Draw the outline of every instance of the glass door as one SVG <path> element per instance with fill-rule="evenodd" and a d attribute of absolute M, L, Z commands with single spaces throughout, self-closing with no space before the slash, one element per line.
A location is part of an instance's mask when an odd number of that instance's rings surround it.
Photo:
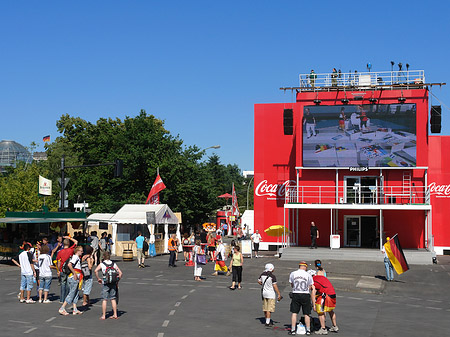
<path fill-rule="evenodd" d="M 361 186 L 360 177 L 345 177 L 345 192 L 346 190 L 345 199 L 345 203 L 353 204 L 360 203 L 361 203 Z"/>
<path fill-rule="evenodd" d="M 360 217 L 358 216 L 345 216 L 344 240 L 344 242 L 346 247 L 360 247 L 361 245 L 361 228 Z"/>

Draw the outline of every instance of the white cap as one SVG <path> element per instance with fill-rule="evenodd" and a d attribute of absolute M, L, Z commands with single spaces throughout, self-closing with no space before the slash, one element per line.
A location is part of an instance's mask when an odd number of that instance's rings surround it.
<path fill-rule="evenodd" d="M 270 272 L 274 270 L 274 265 L 270 263 L 269 263 L 265 265 L 265 271 L 270 271 Z"/>

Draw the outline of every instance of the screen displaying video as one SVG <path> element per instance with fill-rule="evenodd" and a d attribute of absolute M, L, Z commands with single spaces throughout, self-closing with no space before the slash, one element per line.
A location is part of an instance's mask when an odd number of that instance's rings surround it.
<path fill-rule="evenodd" d="M 371 104 L 369 105 L 353 105 L 325 106 L 317 105 L 304 107 L 302 124 L 303 130 L 303 167 L 411 167 L 416 166 L 416 104 Z"/>

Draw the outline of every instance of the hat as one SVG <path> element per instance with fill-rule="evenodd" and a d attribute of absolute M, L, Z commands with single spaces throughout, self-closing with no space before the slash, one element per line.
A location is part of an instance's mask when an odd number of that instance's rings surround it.
<path fill-rule="evenodd" d="M 307 267 L 308 266 L 306 262 L 304 261 L 300 261 L 299 264 L 299 266 L 303 266 Z"/>
<path fill-rule="evenodd" d="M 270 263 L 267 263 L 265 266 L 265 271 L 270 271 L 270 272 L 274 270 L 274 265 Z"/>

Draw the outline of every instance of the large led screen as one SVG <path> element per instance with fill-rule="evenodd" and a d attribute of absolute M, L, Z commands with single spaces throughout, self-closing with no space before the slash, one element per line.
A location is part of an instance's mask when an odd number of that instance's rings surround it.
<path fill-rule="evenodd" d="M 371 104 L 367 105 L 324 106 L 318 105 L 304 107 L 303 122 L 303 167 L 309 167 L 407 167 L 416 166 L 416 104 Z"/>

